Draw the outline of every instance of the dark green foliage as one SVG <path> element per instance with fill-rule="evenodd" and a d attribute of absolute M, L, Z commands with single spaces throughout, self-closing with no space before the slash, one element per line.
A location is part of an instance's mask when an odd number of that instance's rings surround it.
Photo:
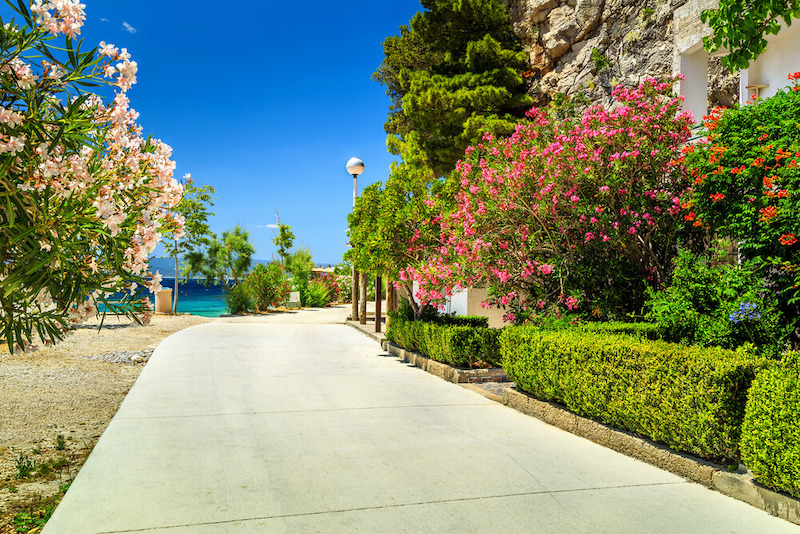
<path fill-rule="evenodd" d="M 248 292 L 243 284 L 238 284 L 229 289 L 226 288 L 225 299 L 229 312 L 233 314 L 238 314 L 245 313 L 253 309 L 252 301 Z"/>
<path fill-rule="evenodd" d="M 648 318 L 656 323 L 658 330 L 665 340 L 703 346 L 716 346 L 732 349 L 751 343 L 758 351 L 768 355 L 777 355 L 783 350 L 782 339 L 786 337 L 771 293 L 765 291 L 758 273 L 731 265 L 718 262 L 719 258 L 701 258 L 683 249 L 676 259 L 671 285 L 662 291 L 650 291 Z"/>
<path fill-rule="evenodd" d="M 800 353 L 793 353 L 786 356 L 780 364 L 776 364 L 759 373 L 749 392 L 742 432 L 741 444 L 742 460 L 760 482 L 800 498 Z"/>
<path fill-rule="evenodd" d="M 702 457 L 735 463 L 739 456 L 738 446 L 747 390 L 756 372 L 765 365 L 765 360 L 752 355 L 713 348 L 688 347 L 662 342 L 644 342 L 618 335 L 567 331 L 544 332 L 534 327 L 507 327 L 500 338 L 502 366 L 519 388 L 542 400 L 559 402 L 580 415 L 596 419 L 617 428 L 638 433 L 653 440 Z"/>
<path fill-rule="evenodd" d="M 521 75 L 527 68 L 527 57 L 513 33 L 505 6 L 498 0 L 422 0 L 424 10 L 415 15 L 408 26 L 400 27 L 400 35 L 388 38 L 383 42 L 385 58 L 374 77 L 386 86 L 392 101 L 389 118 L 385 127 L 390 136 L 406 142 L 414 136 L 425 153 L 429 164 L 438 177 L 447 174 L 479 131 L 485 126 L 499 133 L 511 133 L 516 122 L 532 104 Z M 394 153 L 400 153 L 396 139 L 389 144 Z"/>
<path fill-rule="evenodd" d="M 444 315 L 429 321 L 412 321 L 395 312 L 389 312 L 390 326 L 386 338 L 408 350 L 420 353 L 434 360 L 458 367 L 473 367 L 480 362 L 498 365 L 500 360 L 498 340 L 501 330 L 488 328 L 488 320 L 484 317 L 463 317 Z"/>
<path fill-rule="evenodd" d="M 257 311 L 267 311 L 270 306 L 277 307 L 287 300 L 289 292 L 290 286 L 281 265 L 277 263 L 271 263 L 267 265 L 258 264 L 248 274 L 244 282 L 245 287 L 252 300 L 253 305 Z"/>

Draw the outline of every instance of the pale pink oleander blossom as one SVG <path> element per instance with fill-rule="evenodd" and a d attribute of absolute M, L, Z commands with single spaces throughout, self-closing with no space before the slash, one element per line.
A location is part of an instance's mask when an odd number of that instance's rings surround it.
<path fill-rule="evenodd" d="M 180 225 L 169 211 L 181 200 L 182 186 L 172 177 L 175 167 L 169 146 L 157 140 L 146 140 L 136 122 L 138 115 L 130 106 L 125 92 L 136 80 L 137 65 L 127 52 L 102 42 L 99 49 L 78 53 L 77 37 L 85 20 L 84 5 L 74 0 L 32 1 L 30 11 L 6 0 L 19 16 L 1 28 L 8 47 L 0 52 L 0 85 L 4 104 L 0 108 L 0 159 L 3 199 L 0 209 L 0 250 L 3 260 L 0 270 L 0 331 L 10 350 L 32 350 L 37 342 L 49 344 L 57 341 L 78 322 L 96 314 L 100 302 L 112 313 L 120 313 L 145 322 L 153 312 L 143 289 L 158 290 L 160 277 L 148 274 L 148 259 L 159 242 L 163 224 Z M 86 91 L 87 83 L 112 87 L 116 92 L 110 103 Z M 108 301 L 110 294 L 125 291 L 122 300 Z M 51 51 L 56 47 L 70 51 L 67 55 Z M 63 64 L 53 58 L 65 58 Z"/>

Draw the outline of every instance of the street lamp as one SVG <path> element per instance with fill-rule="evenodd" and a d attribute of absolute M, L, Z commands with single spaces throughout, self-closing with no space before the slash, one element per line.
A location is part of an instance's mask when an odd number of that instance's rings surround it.
<path fill-rule="evenodd" d="M 357 177 L 364 171 L 364 163 L 360 158 L 352 157 L 346 162 L 346 171 L 353 176 L 353 206 L 355 209 L 355 205 L 357 194 Z M 352 286 L 352 311 L 351 315 L 354 320 L 359 320 L 358 308 L 359 292 L 358 273 L 356 270 L 354 264 L 352 272 L 353 273 Z"/>
<path fill-rule="evenodd" d="M 362 160 L 355 157 L 351 157 L 348 161 L 346 165 L 347 172 L 353 176 L 353 206 L 355 207 L 356 198 L 357 194 L 357 178 L 363 171 L 365 166 Z"/>

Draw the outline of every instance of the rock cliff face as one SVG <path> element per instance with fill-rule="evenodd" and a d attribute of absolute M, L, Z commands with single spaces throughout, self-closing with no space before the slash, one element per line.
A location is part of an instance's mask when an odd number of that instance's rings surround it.
<path fill-rule="evenodd" d="M 540 105 L 549 102 L 557 92 L 572 95 L 583 93 L 592 101 L 610 102 L 611 89 L 617 84 L 635 85 L 648 76 L 668 75 L 673 73 L 673 54 L 675 46 L 672 28 L 674 11 L 688 0 L 503 0 L 509 12 L 515 32 L 528 51 L 531 63 L 530 92 Z M 738 98 L 738 76 L 731 76 L 712 61 L 710 67 L 709 85 L 710 104 L 732 105 Z"/>

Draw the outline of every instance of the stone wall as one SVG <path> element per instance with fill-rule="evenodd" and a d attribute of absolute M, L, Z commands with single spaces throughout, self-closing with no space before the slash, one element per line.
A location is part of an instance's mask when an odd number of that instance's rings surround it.
<path fill-rule="evenodd" d="M 673 32 L 674 11 L 688 2 L 685 0 L 503 0 L 509 12 L 515 32 L 529 53 L 531 66 L 530 91 L 539 105 L 548 103 L 557 92 L 572 95 L 583 92 L 591 101 L 609 103 L 611 90 L 616 84 L 637 85 L 644 77 L 667 75 L 674 73 L 675 39 Z M 722 103 L 729 105 L 738 99 L 738 77 L 722 71 L 718 65 L 711 67 L 709 94 L 714 97 L 710 104 Z"/>

